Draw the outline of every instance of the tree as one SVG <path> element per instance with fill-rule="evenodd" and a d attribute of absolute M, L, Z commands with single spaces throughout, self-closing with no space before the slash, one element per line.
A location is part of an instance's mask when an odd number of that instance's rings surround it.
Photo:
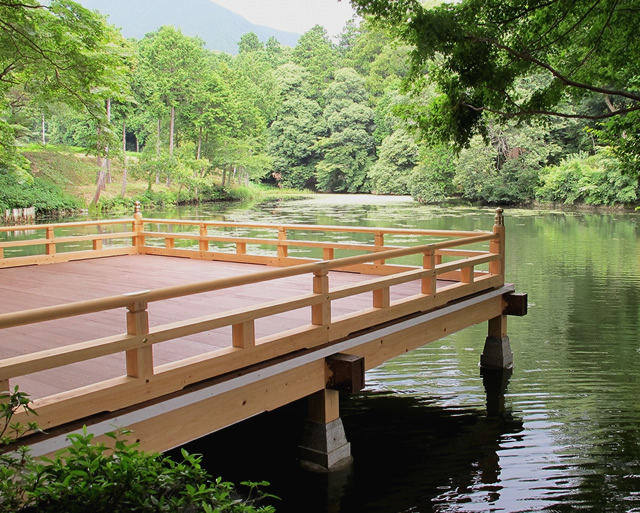
<path fill-rule="evenodd" d="M 269 137 L 269 153 L 273 158 L 273 172 L 277 182 L 287 187 L 301 188 L 315 188 L 315 167 L 320 157 L 315 145 L 318 139 L 325 134 L 326 128 L 321 109 L 317 101 L 310 97 L 307 85 L 307 72 L 300 66 L 290 63 L 280 66 L 276 73 L 279 79 L 280 108 L 268 131 Z"/>
<path fill-rule="evenodd" d="M 338 55 L 335 47 L 328 37 L 325 29 L 321 25 L 316 25 L 301 36 L 293 52 L 293 61 L 307 70 L 309 78 L 310 90 L 312 95 L 315 99 L 322 100 L 322 93 L 333 77 L 336 66 Z"/>
<path fill-rule="evenodd" d="M 330 135 L 319 140 L 316 146 L 323 154 L 322 160 L 315 168 L 319 190 L 339 192 L 361 192 L 367 190 L 367 171 L 373 162 L 375 147 L 373 136 L 374 125 L 373 121 L 374 111 L 366 104 L 368 100 L 363 78 L 352 68 L 344 68 L 337 71 L 334 82 L 328 87 L 325 96 L 326 104 L 324 115 Z"/>
<path fill-rule="evenodd" d="M 486 134 L 487 113 L 495 113 L 503 119 L 523 120 L 556 117 L 601 120 L 617 118 L 626 120 L 629 114 L 640 110 L 640 77 L 637 72 L 640 65 L 640 41 L 637 36 L 640 6 L 636 0 L 536 0 L 529 2 L 514 0 L 464 0 L 459 3 L 444 3 L 433 8 L 423 7 L 418 0 L 351 0 L 361 14 L 372 15 L 395 28 L 398 36 L 413 47 L 411 72 L 406 85 L 416 92 L 422 89 L 428 80 L 436 81 L 441 94 L 429 105 L 419 124 L 428 138 L 439 140 L 452 140 L 459 146 L 466 146 L 475 133 Z M 598 98 L 601 107 L 595 111 L 572 112 L 569 106 L 593 97 Z M 526 94 L 518 86 L 521 81 L 532 75 L 539 75 L 544 78 L 536 88 Z M 629 123 L 622 122 L 623 127 L 608 126 L 603 128 L 631 138 Z"/>
<path fill-rule="evenodd" d="M 419 154 L 419 149 L 412 136 L 403 129 L 399 129 L 384 140 L 381 146 L 378 161 L 369 169 L 369 175 L 372 191 L 378 194 L 409 194 L 409 179 L 413 170 L 417 163 Z"/>
<path fill-rule="evenodd" d="M 238 44 L 238 50 L 240 54 L 249 52 L 260 51 L 264 51 L 264 46 L 259 40 L 258 36 L 254 32 L 250 32 L 243 35 L 240 40 Z"/>
<path fill-rule="evenodd" d="M 83 110 L 100 123 L 104 123 L 106 119 L 104 104 L 107 97 L 118 97 L 128 90 L 124 57 L 127 53 L 127 45 L 118 32 L 99 15 L 86 9 L 74 2 L 66 0 L 53 0 L 45 5 L 32 0 L 26 0 L 19 2 L 0 2 L 0 137 L 3 141 L 3 149 L 0 153 L 0 168 L 11 171 L 19 170 L 22 164 L 11 140 L 15 137 L 15 128 L 6 121 L 11 110 L 7 95 L 11 89 L 20 89 L 33 102 L 39 105 L 61 102 Z"/>

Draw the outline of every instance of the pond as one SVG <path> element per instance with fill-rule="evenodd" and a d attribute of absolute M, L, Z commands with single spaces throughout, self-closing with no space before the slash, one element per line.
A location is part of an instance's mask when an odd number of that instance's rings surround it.
<path fill-rule="evenodd" d="M 277 512 L 369 513 L 505 511 L 575 511 L 640 512 L 640 215 L 633 213 L 600 213 L 507 209 L 505 215 L 507 246 L 506 279 L 529 296 L 529 314 L 522 318 L 509 317 L 509 332 L 515 363 L 512 375 L 504 377 L 504 412 L 500 415 L 488 415 L 485 385 L 478 366 L 487 325 L 475 326 L 397 358 L 367 373 L 365 391 L 342 400 L 341 411 L 355 461 L 349 469 L 327 475 L 302 472 L 293 462 L 295 453 L 284 449 L 293 435 L 292 411 L 273 412 L 193 443 L 188 449 L 205 453 L 205 465 L 225 480 L 266 480 L 272 483 L 266 490 L 283 498 L 276 502 Z M 291 201 L 267 201 L 249 208 L 230 205 L 194 208 L 144 214 L 150 216 L 248 221 L 473 230 L 491 230 L 494 209 L 420 206 L 409 199 L 329 195 Z"/>

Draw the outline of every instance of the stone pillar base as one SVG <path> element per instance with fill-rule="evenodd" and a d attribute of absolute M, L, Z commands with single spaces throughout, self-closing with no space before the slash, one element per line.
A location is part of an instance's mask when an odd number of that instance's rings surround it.
<path fill-rule="evenodd" d="M 298 453 L 301 465 L 308 470 L 323 472 L 338 470 L 350 464 L 352 460 L 349 443 L 346 438 L 342 420 L 339 418 L 326 424 L 322 424 L 311 421 L 306 421 L 302 440 L 298 448 Z"/>
<path fill-rule="evenodd" d="M 511 369 L 513 366 L 513 354 L 510 345 L 509 337 L 507 336 L 498 337 L 492 336 L 488 336 L 486 339 L 484 348 L 480 360 L 480 364 L 483 369 Z"/>

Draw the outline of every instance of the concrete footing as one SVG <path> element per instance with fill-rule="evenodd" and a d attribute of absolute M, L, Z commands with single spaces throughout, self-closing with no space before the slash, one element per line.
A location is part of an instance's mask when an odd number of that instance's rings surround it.
<path fill-rule="evenodd" d="M 342 421 L 338 418 L 326 424 L 310 421 L 306 422 L 301 442 L 298 448 L 298 453 L 301 465 L 308 470 L 326 472 L 340 469 L 350 464 L 352 460 L 350 444 L 347 440 Z"/>
<path fill-rule="evenodd" d="M 496 337 L 494 336 L 488 336 L 486 339 L 483 351 L 481 355 L 480 362 L 481 368 L 486 369 L 511 369 L 513 366 L 513 353 L 510 346 L 509 336 Z"/>

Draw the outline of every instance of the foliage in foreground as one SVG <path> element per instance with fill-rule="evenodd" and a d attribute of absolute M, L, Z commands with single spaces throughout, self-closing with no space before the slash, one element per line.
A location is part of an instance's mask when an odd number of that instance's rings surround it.
<path fill-rule="evenodd" d="M 270 496 L 257 489 L 269 483 L 241 483 L 249 488 L 248 498 L 240 498 L 231 483 L 224 482 L 219 478 L 214 480 L 200 464 L 202 457 L 182 451 L 183 462 L 177 462 L 167 456 L 138 451 L 137 444 L 130 444 L 121 438 L 124 433 L 107 433 L 113 440 L 113 448 L 109 448 L 103 443 L 96 443 L 94 436 L 85 431 L 81 434 L 70 435 L 70 447 L 58 453 L 51 459 L 44 458 L 37 460 L 31 456 L 28 447 L 22 447 L 15 452 L 0 454 L 0 511 L 12 511 L 18 513 L 81 513 L 89 511 L 96 513 L 174 512 L 179 513 L 273 513 L 273 506 L 258 506 L 257 501 Z M 11 422 L 13 415 L 22 406 L 32 413 L 27 395 L 16 388 L 12 392 L 0 395 L 0 448 L 7 445 L 26 432 L 38 429 L 34 422 L 25 427 Z"/>

